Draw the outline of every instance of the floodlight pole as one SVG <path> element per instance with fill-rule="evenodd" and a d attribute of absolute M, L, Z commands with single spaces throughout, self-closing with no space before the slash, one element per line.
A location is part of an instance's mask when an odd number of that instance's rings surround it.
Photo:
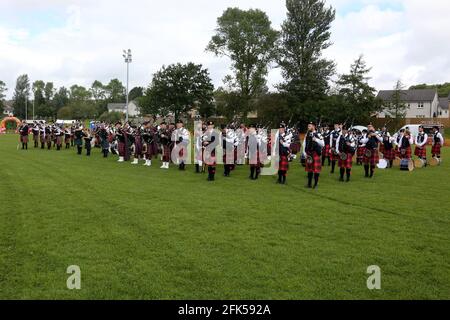
<path fill-rule="evenodd" d="M 129 116 L 129 65 L 132 61 L 132 57 L 131 50 L 129 49 L 127 50 L 123 50 L 124 53 L 123 56 L 127 65 L 127 75 L 126 94 L 126 122 L 128 122 Z"/>

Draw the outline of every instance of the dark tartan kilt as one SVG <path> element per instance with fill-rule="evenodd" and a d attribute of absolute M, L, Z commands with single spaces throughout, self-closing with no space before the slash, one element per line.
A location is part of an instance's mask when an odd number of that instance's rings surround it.
<path fill-rule="evenodd" d="M 338 161 L 340 159 L 339 154 L 334 154 L 332 150 L 330 150 L 330 156 L 332 161 Z"/>
<path fill-rule="evenodd" d="M 295 155 L 299 153 L 298 152 L 300 151 L 300 144 L 298 143 L 292 143 L 290 147 L 291 149 L 291 153 Z"/>
<path fill-rule="evenodd" d="M 401 158 L 399 157 L 401 157 L 399 148 L 397 147 L 399 146 L 396 146 L 394 151 L 395 157 Z"/>
<path fill-rule="evenodd" d="M 345 160 L 343 160 L 339 158 L 338 163 L 338 165 L 340 168 L 351 169 L 353 164 L 353 154 L 351 153 L 347 153 L 347 159 Z"/>
<path fill-rule="evenodd" d="M 433 145 L 432 150 L 432 155 L 439 155 L 437 156 L 441 155 L 441 147 L 440 143 L 438 144 Z"/>
<path fill-rule="evenodd" d="M 330 155 L 330 145 L 325 145 L 322 155 L 325 157 L 329 157 Z"/>
<path fill-rule="evenodd" d="M 396 155 L 394 149 L 384 149 L 383 155 L 385 160 L 390 161 L 394 160 Z"/>
<path fill-rule="evenodd" d="M 45 142 L 45 136 L 44 135 L 40 135 L 40 141 L 43 145 Z"/>
<path fill-rule="evenodd" d="M 310 156 L 314 157 L 313 158 L 312 164 L 307 161 L 306 162 L 306 166 L 305 171 L 308 172 L 316 173 L 320 173 L 322 169 L 321 156 L 316 152 L 312 152 L 312 154 L 311 153 L 307 153 L 307 157 Z"/>
<path fill-rule="evenodd" d="M 51 143 L 52 141 L 52 136 L 50 135 L 46 135 L 46 141 L 47 143 Z"/>
<path fill-rule="evenodd" d="M 28 143 L 28 139 L 29 139 L 28 135 L 22 135 L 24 136 L 20 136 L 20 141 L 23 143 Z"/>
<path fill-rule="evenodd" d="M 143 147 L 142 142 L 138 139 L 137 138 L 135 142 L 134 146 L 135 144 L 134 155 L 136 156 L 140 156 L 142 155 Z"/>
<path fill-rule="evenodd" d="M 62 144 L 62 140 L 61 136 L 57 136 L 56 139 L 56 144 L 58 145 Z"/>
<path fill-rule="evenodd" d="M 282 171 L 288 171 L 289 169 L 289 165 L 288 156 L 284 155 L 283 155 L 280 156 L 279 165 L 279 170 Z"/>
<path fill-rule="evenodd" d="M 171 155 L 171 149 L 169 145 L 162 145 L 162 153 L 163 161 L 166 162 L 170 161 Z"/>
<path fill-rule="evenodd" d="M 65 144 L 70 144 L 71 138 L 70 136 L 66 136 L 65 139 Z"/>
<path fill-rule="evenodd" d="M 124 157 L 125 155 L 125 143 L 123 142 L 118 142 L 118 152 L 120 157 Z"/>
<path fill-rule="evenodd" d="M 155 144 L 153 143 L 148 143 L 146 144 L 147 146 L 146 153 L 147 159 L 150 159 L 158 154 L 157 146 L 155 149 Z"/>
<path fill-rule="evenodd" d="M 371 155 L 372 156 L 368 157 L 364 154 L 363 159 L 363 163 L 366 165 L 376 166 L 379 162 L 379 153 L 377 149 L 373 149 L 372 151 L 371 149 Z"/>
<path fill-rule="evenodd" d="M 365 154 L 366 148 L 364 147 L 358 147 L 357 152 L 357 158 L 359 158 L 360 159 L 364 157 L 364 152 Z"/>
<path fill-rule="evenodd" d="M 384 154 L 385 148 L 384 144 L 382 143 L 381 143 L 379 148 L 379 152 L 383 154 Z"/>
<path fill-rule="evenodd" d="M 411 147 L 407 147 L 409 148 L 403 149 L 400 151 L 400 158 L 403 159 L 411 159 L 412 155 L 412 151 Z"/>
<path fill-rule="evenodd" d="M 33 140 L 36 142 L 40 141 L 39 140 L 39 135 L 33 135 Z"/>
<path fill-rule="evenodd" d="M 418 147 L 416 146 L 415 150 L 414 155 L 420 158 L 425 159 L 427 157 L 427 153 L 426 146 L 422 147 Z"/>

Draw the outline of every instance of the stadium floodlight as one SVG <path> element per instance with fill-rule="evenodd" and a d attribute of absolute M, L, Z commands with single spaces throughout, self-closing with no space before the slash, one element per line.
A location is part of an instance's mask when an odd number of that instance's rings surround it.
<path fill-rule="evenodd" d="M 128 49 L 128 51 L 124 50 L 123 51 L 123 56 L 125 60 L 125 62 L 127 66 L 127 75 L 126 94 L 126 122 L 128 122 L 129 114 L 129 71 L 129 65 L 132 61 L 132 56 L 131 49 Z"/>

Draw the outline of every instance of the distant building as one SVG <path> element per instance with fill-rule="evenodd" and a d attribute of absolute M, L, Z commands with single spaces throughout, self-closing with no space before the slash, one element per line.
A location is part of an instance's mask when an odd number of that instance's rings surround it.
<path fill-rule="evenodd" d="M 449 110 L 450 102 L 450 94 L 448 97 L 444 98 L 439 98 L 438 113 L 438 117 L 441 118 L 450 118 Z"/>
<path fill-rule="evenodd" d="M 108 111 L 109 112 L 121 112 L 125 114 L 126 112 L 126 103 L 110 103 L 107 105 Z M 139 108 L 136 101 L 130 101 L 128 105 L 128 113 L 130 117 L 134 117 L 139 116 L 140 112 L 139 113 Z"/>
<path fill-rule="evenodd" d="M 407 105 L 406 119 L 437 118 L 439 115 L 439 107 L 440 103 L 437 91 L 434 89 L 416 89 L 412 90 L 401 90 L 401 100 Z M 393 90 L 382 90 L 378 94 L 378 98 L 384 101 L 385 111 L 391 101 L 395 91 Z M 378 118 L 386 118 L 386 111 L 378 113 Z M 447 114 L 448 112 L 448 104 L 447 106 Z"/>

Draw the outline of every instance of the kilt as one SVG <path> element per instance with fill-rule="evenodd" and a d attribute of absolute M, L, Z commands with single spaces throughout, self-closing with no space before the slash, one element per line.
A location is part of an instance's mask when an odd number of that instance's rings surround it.
<path fill-rule="evenodd" d="M 152 157 L 156 156 L 158 153 L 158 149 L 156 144 L 154 143 L 147 143 L 147 149 L 146 155 L 148 160 L 152 159 Z"/>
<path fill-rule="evenodd" d="M 433 144 L 432 151 L 432 155 L 435 156 L 440 156 L 441 154 L 441 144 L 439 143 L 434 145 Z"/>
<path fill-rule="evenodd" d="M 291 149 L 291 153 L 295 155 L 299 153 L 298 152 L 300 151 L 300 144 L 298 143 L 292 143 L 290 147 Z"/>
<path fill-rule="evenodd" d="M 20 138 L 21 143 L 28 143 L 28 139 L 29 139 L 28 135 L 21 135 Z"/>
<path fill-rule="evenodd" d="M 384 154 L 384 159 L 388 161 L 391 161 L 395 159 L 395 150 L 393 149 L 384 149 L 383 156 Z"/>
<path fill-rule="evenodd" d="M 40 136 L 40 140 L 41 144 L 44 144 L 46 140 L 44 135 L 42 133 Z"/>
<path fill-rule="evenodd" d="M 162 161 L 165 162 L 169 162 L 171 157 L 171 149 L 169 145 L 162 145 Z"/>
<path fill-rule="evenodd" d="M 418 147 L 416 146 L 414 154 L 416 156 L 423 159 L 426 159 L 427 155 L 427 151 L 425 146 L 423 147 Z"/>
<path fill-rule="evenodd" d="M 313 159 L 312 163 L 308 163 L 310 162 L 306 161 L 306 166 L 305 171 L 308 172 L 316 173 L 320 173 L 322 169 L 321 157 L 320 156 L 317 152 L 308 153 L 310 152 L 307 153 L 307 158 L 311 156 Z"/>
<path fill-rule="evenodd" d="M 332 161 L 338 161 L 340 159 L 339 154 L 337 154 L 333 153 L 333 150 L 330 150 L 330 157 Z"/>
<path fill-rule="evenodd" d="M 343 159 L 339 158 L 338 163 L 338 165 L 340 168 L 351 169 L 353 164 L 353 154 L 351 153 L 347 153 L 347 159 L 345 160 L 341 160 Z"/>
<path fill-rule="evenodd" d="M 322 157 L 329 157 L 330 155 L 330 145 L 328 144 L 329 145 L 325 145 L 322 155 L 324 156 Z"/>
<path fill-rule="evenodd" d="M 394 151 L 395 157 L 400 158 L 401 157 L 400 152 L 398 146 L 396 146 Z"/>
<path fill-rule="evenodd" d="M 120 157 L 124 157 L 125 155 L 125 143 L 123 142 L 118 142 L 118 152 Z"/>
<path fill-rule="evenodd" d="M 56 136 L 56 143 L 57 145 L 61 145 L 62 143 L 62 137 L 60 136 Z"/>
<path fill-rule="evenodd" d="M 400 158 L 403 159 L 411 159 L 412 155 L 412 151 L 411 147 L 407 147 L 406 149 L 401 149 L 400 152 Z"/>
<path fill-rule="evenodd" d="M 66 135 L 65 138 L 65 144 L 70 144 L 71 138 L 71 136 L 70 135 Z"/>
<path fill-rule="evenodd" d="M 288 171 L 289 169 L 289 165 L 288 156 L 286 155 L 282 155 L 280 156 L 279 165 L 279 171 Z"/>
<path fill-rule="evenodd" d="M 39 135 L 34 134 L 33 137 L 34 142 L 38 142 L 39 140 Z"/>
<path fill-rule="evenodd" d="M 366 149 L 365 147 L 358 147 L 357 150 L 357 158 L 362 159 L 364 156 Z"/>
<path fill-rule="evenodd" d="M 134 156 L 136 157 L 138 156 L 142 156 L 143 147 L 142 142 L 140 138 L 136 137 L 135 141 Z"/>
<path fill-rule="evenodd" d="M 366 154 L 364 154 L 363 159 L 363 163 L 366 165 L 376 166 L 379 162 L 379 153 L 377 149 L 371 149 L 371 156 L 369 157 L 366 156 Z"/>
<path fill-rule="evenodd" d="M 384 154 L 385 151 L 385 147 L 383 143 L 381 143 L 379 148 L 379 152 L 383 154 Z"/>
<path fill-rule="evenodd" d="M 52 141 L 52 135 L 46 135 L 46 140 L 47 144 L 50 144 Z"/>

